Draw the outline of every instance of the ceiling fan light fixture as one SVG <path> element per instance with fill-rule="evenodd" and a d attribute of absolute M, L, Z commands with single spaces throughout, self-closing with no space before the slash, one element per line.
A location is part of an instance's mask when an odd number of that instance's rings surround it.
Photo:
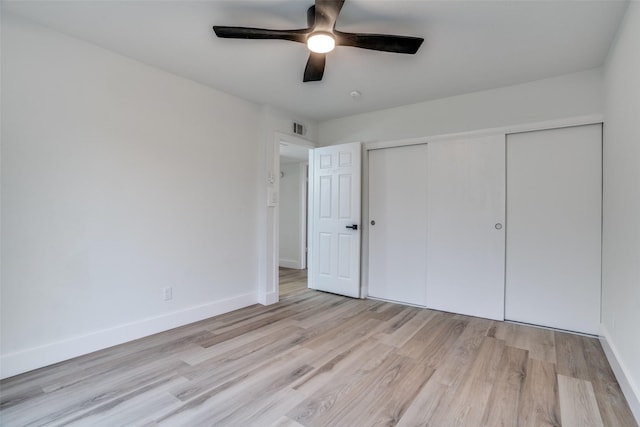
<path fill-rule="evenodd" d="M 287 30 L 228 26 L 213 26 L 213 30 L 218 37 L 225 38 L 248 39 L 284 40 L 306 44 L 310 51 L 303 75 L 303 82 L 316 82 L 322 80 L 326 63 L 326 54 L 332 51 L 336 45 L 353 47 L 378 51 L 407 54 L 415 54 L 424 40 L 423 38 L 389 34 L 353 33 L 341 32 L 335 29 L 335 25 L 345 0 L 314 0 L 314 4 L 307 11 L 307 28 Z"/>
<path fill-rule="evenodd" d="M 307 46 L 309 50 L 315 53 L 326 53 L 330 52 L 334 49 L 335 45 L 335 41 L 334 37 L 330 33 L 324 32 L 315 32 L 308 37 L 307 42 Z"/>

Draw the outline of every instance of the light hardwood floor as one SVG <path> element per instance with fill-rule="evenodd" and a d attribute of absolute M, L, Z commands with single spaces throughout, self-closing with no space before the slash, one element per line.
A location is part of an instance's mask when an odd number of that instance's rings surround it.
<path fill-rule="evenodd" d="M 1 381 L 0 425 L 5 426 L 52 425 L 123 426 L 410 426 L 419 425 L 442 426 L 632 426 L 636 425 L 597 340 L 577 335 L 370 300 L 357 300 L 305 289 L 305 272 L 281 269 L 281 303 L 265 307 L 256 305 Z"/>

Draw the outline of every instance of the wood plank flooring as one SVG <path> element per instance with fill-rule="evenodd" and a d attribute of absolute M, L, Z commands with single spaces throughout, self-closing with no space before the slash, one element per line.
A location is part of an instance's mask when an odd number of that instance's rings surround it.
<path fill-rule="evenodd" d="M 0 426 L 269 426 L 290 427 L 313 426 L 637 426 L 597 339 L 548 330 L 370 300 L 357 300 L 306 289 L 306 272 L 281 268 L 280 303 L 265 307 L 256 305 L 1 381 L 0 386 Z"/>

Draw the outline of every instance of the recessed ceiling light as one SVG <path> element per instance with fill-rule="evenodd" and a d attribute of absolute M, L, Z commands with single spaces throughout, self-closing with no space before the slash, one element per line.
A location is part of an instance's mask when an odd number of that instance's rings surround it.
<path fill-rule="evenodd" d="M 361 97 L 361 92 L 355 90 L 351 92 L 350 95 L 353 99 L 357 99 Z"/>

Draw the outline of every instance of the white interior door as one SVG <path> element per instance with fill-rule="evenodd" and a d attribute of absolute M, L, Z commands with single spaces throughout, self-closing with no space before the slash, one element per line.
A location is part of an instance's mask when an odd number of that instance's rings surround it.
<path fill-rule="evenodd" d="M 509 226 L 507 234 L 506 293 L 505 318 L 512 320 L 597 335 L 600 321 L 601 263 L 601 152 L 602 148 L 601 124 L 507 135 L 507 211 Z"/>
<path fill-rule="evenodd" d="M 498 135 L 478 138 L 428 143 L 428 182 L 427 307 L 435 309 L 500 320 L 504 319 L 505 187 L 505 135 Z"/>
<path fill-rule="evenodd" d="M 310 155 L 310 188 L 312 188 L 309 246 L 309 287 L 315 289 L 353 297 L 360 297 L 360 229 L 361 187 L 361 147 L 359 142 L 313 149 Z"/>
<path fill-rule="evenodd" d="M 427 144 L 373 150 L 369 151 L 369 221 L 367 225 L 369 233 L 368 295 L 372 297 L 412 304 L 426 306 L 426 291 L 427 209 Z"/>

